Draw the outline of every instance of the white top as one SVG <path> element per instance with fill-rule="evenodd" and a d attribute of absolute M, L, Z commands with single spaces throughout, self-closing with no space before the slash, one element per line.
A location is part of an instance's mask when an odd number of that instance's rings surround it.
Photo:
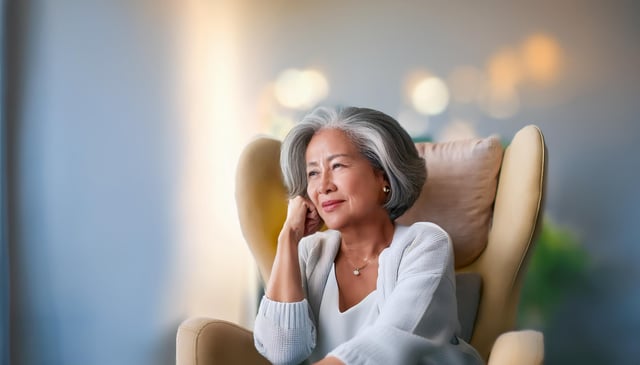
<path fill-rule="evenodd" d="M 354 337 L 359 331 L 363 327 L 374 322 L 378 314 L 375 304 L 375 290 L 368 294 L 365 298 L 355 305 L 343 312 L 340 312 L 339 305 L 339 293 L 334 263 L 331 269 L 323 294 L 318 321 L 318 325 L 316 346 L 309 359 L 313 362 L 319 361 L 335 348 Z"/>
<path fill-rule="evenodd" d="M 452 244 L 447 233 L 435 224 L 420 222 L 409 227 L 397 226 L 390 246 L 380 254 L 376 292 L 373 298 L 378 315 L 372 324 L 362 327 L 353 337 L 328 353 L 348 365 L 383 364 L 451 364 L 470 365 L 482 364 L 483 360 L 471 346 L 456 336 L 461 332 L 458 319 Z M 313 234 L 302 239 L 298 246 L 302 284 L 306 298 L 299 302 L 290 303 L 273 301 L 265 296 L 261 301 L 254 327 L 254 340 L 256 349 L 273 364 L 298 364 L 306 360 L 316 347 L 317 325 L 326 283 L 340 246 L 341 237 L 338 231 L 330 230 Z"/>

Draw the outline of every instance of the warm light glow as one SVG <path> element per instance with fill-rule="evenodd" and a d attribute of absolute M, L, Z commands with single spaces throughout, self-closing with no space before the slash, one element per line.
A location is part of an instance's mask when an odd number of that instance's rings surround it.
<path fill-rule="evenodd" d="M 240 11 L 232 0 L 211 3 L 204 0 L 184 0 L 180 15 L 182 24 L 180 57 L 180 87 L 178 92 L 183 104 L 180 117 L 182 128 L 183 149 L 180 153 L 183 170 L 180 175 L 180 192 L 176 216 L 181 231 L 177 232 L 177 252 L 173 258 L 180 269 L 180 278 L 176 284 L 182 293 L 179 305 L 185 306 L 185 315 L 215 317 L 248 325 L 253 322 L 247 315 L 249 307 L 255 304 L 255 293 L 251 283 L 255 281 L 253 262 L 241 234 L 235 211 L 234 193 L 235 168 L 243 143 L 247 138 L 241 121 L 247 119 L 246 109 L 242 105 L 242 58 L 237 28 L 240 24 Z"/>
<path fill-rule="evenodd" d="M 523 80 L 523 72 L 519 54 L 512 49 L 506 48 L 493 55 L 489 61 L 487 71 L 491 88 L 499 93 L 505 91 L 512 90 Z"/>
<path fill-rule="evenodd" d="M 282 141 L 286 135 L 291 129 L 295 125 L 296 121 L 293 116 L 286 113 L 281 113 L 274 110 L 269 116 L 269 123 L 268 130 L 266 131 L 269 135 L 274 137 Z"/>
<path fill-rule="evenodd" d="M 286 135 L 298 120 L 301 113 L 295 110 L 281 106 L 277 100 L 275 94 L 275 83 L 271 82 L 264 86 L 259 95 L 256 105 L 256 132 L 260 134 L 265 134 L 280 140 L 283 140 Z"/>
<path fill-rule="evenodd" d="M 558 42 L 548 35 L 542 34 L 534 34 L 527 39 L 523 44 L 522 49 L 522 59 L 523 67 L 530 79 L 536 82 L 543 83 L 549 83 L 557 78 L 562 64 L 562 50 Z"/>
<path fill-rule="evenodd" d="M 443 112 L 447 108 L 449 101 L 449 92 L 445 83 L 440 79 L 436 77 L 428 77 L 418 82 L 413 90 L 411 96 L 413 106 L 420 113 L 428 115 L 437 115 Z"/>
<path fill-rule="evenodd" d="M 318 71 L 309 69 L 308 70 L 288 69 L 280 74 L 275 83 L 275 94 L 276 98 L 280 104 L 288 108 L 300 110 L 305 110 L 309 109 L 328 96 L 329 89 L 329 85 L 324 75 Z"/>
<path fill-rule="evenodd" d="M 535 82 L 541 84 L 547 84 L 557 79 L 562 65 L 562 50 L 558 42 L 550 36 L 543 34 L 533 34 L 527 38 L 517 50 L 510 48 L 504 48 L 492 56 L 487 65 L 487 82 L 482 88 L 478 101 L 481 108 L 489 115 L 498 119 L 506 119 L 516 115 L 520 107 L 519 88 L 526 87 L 528 82 Z M 462 79 L 462 75 L 457 77 Z M 454 80 L 453 84 L 458 84 Z"/>
<path fill-rule="evenodd" d="M 453 100 L 460 103 L 470 103 L 476 101 L 482 88 L 483 83 L 485 82 L 483 73 L 477 68 L 470 66 L 462 66 L 454 69 L 448 78 L 448 82 Z"/>

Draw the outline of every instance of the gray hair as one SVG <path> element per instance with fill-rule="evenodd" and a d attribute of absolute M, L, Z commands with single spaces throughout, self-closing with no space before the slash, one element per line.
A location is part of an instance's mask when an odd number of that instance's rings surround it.
<path fill-rule="evenodd" d="M 372 109 L 352 107 L 332 108 L 321 107 L 312 111 L 290 130 L 282 143 L 280 162 L 283 175 L 290 197 L 301 196 L 307 197 L 306 150 L 313 136 L 322 129 L 334 128 L 345 132 L 373 168 L 383 172 L 390 185 L 391 191 L 384 206 L 392 220 L 400 216 L 415 203 L 423 187 L 427 174 L 425 162 L 419 155 L 410 136 L 395 119 L 381 112 Z"/>

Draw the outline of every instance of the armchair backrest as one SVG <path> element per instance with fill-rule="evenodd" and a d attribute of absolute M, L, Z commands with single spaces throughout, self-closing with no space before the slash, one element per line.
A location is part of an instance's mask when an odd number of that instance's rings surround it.
<path fill-rule="evenodd" d="M 486 359 L 495 340 L 500 334 L 512 329 L 515 324 L 517 306 L 527 261 L 540 223 L 546 168 L 546 148 L 541 131 L 535 126 L 528 126 L 521 129 L 514 137 L 502 156 L 492 213 L 488 225 L 487 245 L 472 259 L 463 259 L 456 269 L 458 273 L 476 273 L 481 277 L 482 287 L 471 343 Z M 263 136 L 248 143 L 240 157 L 236 177 L 236 200 L 241 228 L 244 236 L 256 261 L 263 281 L 268 281 L 275 254 L 278 235 L 286 217 L 287 197 L 279 165 L 280 141 Z M 420 200 L 415 204 L 428 204 Z M 449 232 L 454 238 L 456 232 Z M 419 214 L 412 219 L 420 219 Z"/>

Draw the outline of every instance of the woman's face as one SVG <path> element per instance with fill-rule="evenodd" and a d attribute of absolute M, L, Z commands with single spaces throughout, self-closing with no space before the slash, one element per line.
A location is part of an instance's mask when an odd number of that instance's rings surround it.
<path fill-rule="evenodd" d="M 336 129 L 324 129 L 317 132 L 312 138 L 306 150 L 307 178 L 307 192 L 310 199 L 315 206 L 328 228 L 339 230 L 358 223 L 367 221 L 371 214 L 380 214 L 385 198 L 383 187 L 387 184 L 381 171 L 375 170 L 343 131 Z"/>

